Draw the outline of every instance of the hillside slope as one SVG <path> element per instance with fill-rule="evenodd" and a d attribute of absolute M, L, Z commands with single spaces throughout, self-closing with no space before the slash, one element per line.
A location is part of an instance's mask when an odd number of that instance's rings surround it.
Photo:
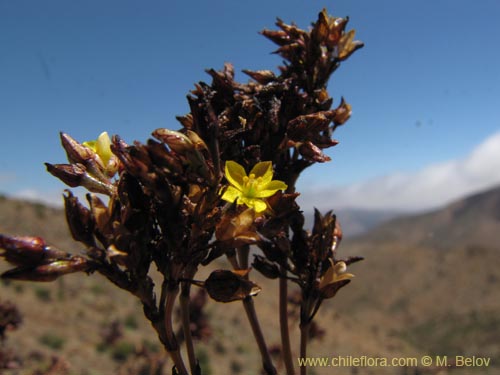
<path fill-rule="evenodd" d="M 468 355 L 491 356 L 496 366 L 500 366 L 500 287 L 499 250 L 495 241 L 496 236 L 497 190 L 467 198 L 438 211 L 423 215 L 396 219 L 357 239 L 341 244 L 339 256 L 362 255 L 366 260 L 349 267 L 356 277 L 334 300 L 325 302 L 318 316 L 318 323 L 327 332 L 321 341 L 312 341 L 310 349 L 311 356 L 345 355 L 350 356 L 391 357 L 433 355 Z M 71 275 L 53 283 L 0 282 L 0 300 L 10 300 L 16 303 L 24 316 L 24 322 L 18 331 L 9 332 L 6 344 L 23 358 L 23 369 L 5 371 L 6 375 L 30 374 L 48 367 L 53 357 L 63 358 L 71 369 L 66 373 L 86 375 L 129 374 L 141 373 L 138 366 L 146 361 L 139 353 L 140 348 L 150 348 L 150 356 L 162 356 L 154 332 L 142 316 L 141 308 L 131 296 L 113 286 L 98 275 Z M 221 304 L 209 301 L 206 308 L 214 335 L 212 339 L 198 345 L 206 373 L 257 374 L 259 369 L 258 353 L 240 303 Z M 0 233 L 42 235 L 53 245 L 76 252 L 80 247 L 69 238 L 62 211 L 20 201 L 0 199 Z M 264 289 L 254 300 L 269 344 L 278 344 L 277 315 L 278 306 L 276 284 L 253 271 L 252 278 Z M 113 344 L 103 345 L 103 334 L 114 324 L 121 327 L 121 336 Z M 365 368 L 357 370 L 364 374 L 401 374 L 404 368 Z M 498 367 L 472 369 L 477 373 L 498 373 Z M 335 368 L 336 374 L 351 374 L 354 368 Z M 331 374 L 329 368 L 314 368 L 314 374 Z M 298 329 L 292 330 L 293 348 L 297 349 Z M 435 234 L 430 242 L 425 234 L 432 229 Z M 468 235 L 457 241 L 466 225 Z M 198 275 L 201 280 L 211 269 L 205 269 Z M 228 267 L 222 261 L 213 267 Z M 7 267 L 0 261 L 0 272 Z M 293 317 L 290 325 L 296 325 Z"/>
<path fill-rule="evenodd" d="M 459 200 L 443 208 L 423 214 L 397 218 L 389 221 L 375 228 L 363 241 L 367 240 L 381 242 L 396 242 L 404 240 L 407 245 L 413 245 L 426 246 L 439 249 L 448 249 L 465 246 L 496 247 L 500 252 L 500 186 Z"/>

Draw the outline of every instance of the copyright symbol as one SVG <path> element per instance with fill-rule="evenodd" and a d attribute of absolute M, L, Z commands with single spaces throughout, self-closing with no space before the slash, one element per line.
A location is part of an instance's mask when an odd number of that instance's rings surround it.
<path fill-rule="evenodd" d="M 424 366 L 431 366 L 433 362 L 433 360 L 431 356 L 423 356 L 421 359 L 421 364 Z"/>

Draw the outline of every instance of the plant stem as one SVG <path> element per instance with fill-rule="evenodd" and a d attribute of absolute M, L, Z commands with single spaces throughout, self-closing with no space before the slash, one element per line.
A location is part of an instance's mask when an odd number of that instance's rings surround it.
<path fill-rule="evenodd" d="M 307 346 L 309 333 L 310 323 L 309 321 L 307 322 L 302 324 L 301 322 L 300 327 L 300 358 L 304 361 L 307 355 Z M 305 364 L 303 364 L 300 368 L 300 375 L 306 375 L 307 373 L 307 368 Z"/>
<path fill-rule="evenodd" d="M 288 311 L 287 307 L 288 301 L 288 286 L 287 279 L 282 276 L 279 280 L 279 317 L 280 325 L 281 341 L 283 353 L 283 358 L 286 370 L 287 375 L 294 375 L 295 373 L 292 356 L 290 340 L 288 321 Z M 281 274 L 285 275 L 287 271 L 281 266 Z"/>
<path fill-rule="evenodd" d="M 165 313 L 165 325 L 167 345 L 167 349 L 173 361 L 177 371 L 179 375 L 188 375 L 188 372 L 186 368 L 183 360 L 181 356 L 178 343 L 174 333 L 172 319 L 173 309 L 176 297 L 179 293 L 179 287 L 177 283 L 173 287 L 170 285 L 167 290 L 166 294 Z"/>
<path fill-rule="evenodd" d="M 295 370 L 293 364 L 290 339 L 288 319 L 288 280 L 284 277 L 280 277 L 279 282 L 279 316 L 281 340 L 283 357 L 287 375 L 295 375 Z M 295 193 L 295 185 L 300 173 L 296 173 L 288 176 L 286 180 L 288 186 L 286 193 Z M 286 267 L 280 266 L 281 275 L 286 277 L 287 273 Z M 294 149 L 293 158 L 295 161 L 298 156 L 296 149 Z"/>
<path fill-rule="evenodd" d="M 273 364 L 259 323 L 256 313 L 252 297 L 248 296 L 243 300 L 243 304 L 249 321 L 261 355 L 263 364 L 263 367 L 267 375 L 273 375 L 277 374 L 276 370 Z"/>
<path fill-rule="evenodd" d="M 242 302 L 254 336 L 261 355 L 264 371 L 269 375 L 276 375 L 277 373 L 269 353 L 257 316 L 252 296 L 249 296 L 244 298 Z M 238 248 L 239 268 L 242 269 L 248 269 L 249 245 Z"/>
<path fill-rule="evenodd" d="M 191 284 L 188 282 L 182 282 L 181 287 L 181 293 L 179 298 L 182 320 L 182 325 L 186 347 L 187 352 L 189 361 L 190 369 L 192 374 L 197 374 L 197 364 L 191 332 L 190 323 L 190 309 L 189 305 L 190 301 L 190 294 Z"/>
<path fill-rule="evenodd" d="M 307 347 L 309 336 L 310 327 L 312 319 L 311 315 L 311 311 L 316 304 L 314 298 L 306 296 L 307 295 L 303 289 L 302 294 L 302 300 L 300 314 L 300 359 L 305 360 L 307 353 Z M 307 375 L 307 368 L 304 363 L 300 368 L 300 375 Z"/>

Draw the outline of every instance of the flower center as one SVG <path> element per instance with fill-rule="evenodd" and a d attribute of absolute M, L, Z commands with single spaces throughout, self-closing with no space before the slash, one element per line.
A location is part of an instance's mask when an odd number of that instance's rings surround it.
<path fill-rule="evenodd" d="M 243 192 L 244 196 L 248 197 L 249 198 L 255 198 L 256 193 L 259 189 L 259 185 L 263 184 L 262 183 L 262 177 L 255 178 L 255 174 L 251 174 L 248 176 L 244 176 L 243 179 L 243 188 L 244 188 Z"/>

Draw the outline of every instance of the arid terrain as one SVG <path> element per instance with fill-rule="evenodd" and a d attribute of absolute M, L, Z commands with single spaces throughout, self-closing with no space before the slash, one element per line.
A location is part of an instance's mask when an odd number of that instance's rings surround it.
<path fill-rule="evenodd" d="M 339 250 L 340 256 L 361 255 L 367 259 L 349 268 L 356 276 L 352 283 L 340 291 L 337 297 L 324 303 L 318 317 L 318 324 L 325 334 L 313 340 L 309 349 L 310 356 L 396 357 L 449 356 L 454 359 L 456 355 L 491 357 L 490 367 L 460 368 L 350 368 L 312 368 L 310 374 L 396 374 L 479 373 L 494 374 L 500 371 L 500 241 L 500 188 L 459 200 L 439 210 L 425 214 L 392 219 L 357 237 L 346 238 Z M 45 374 L 52 363 L 59 361 L 60 373 L 74 375 L 155 374 L 154 364 L 162 364 L 163 354 L 153 330 L 143 318 L 141 308 L 134 298 L 113 286 L 100 276 L 79 274 L 67 276 L 51 283 L 0 282 L 0 303 L 10 301 L 18 307 L 24 320 L 18 329 L 7 332 L 2 350 L 9 351 L 16 358 L 18 369 L 0 370 L 6 375 Z M 212 337 L 198 344 L 198 354 L 204 374 L 259 374 L 260 360 L 240 303 L 221 304 L 208 300 L 205 310 L 210 322 Z M 0 234 L 40 235 L 59 248 L 78 253 L 80 245 L 72 241 L 67 231 L 63 211 L 38 204 L 0 198 Z M 255 301 L 268 344 L 272 346 L 279 343 L 277 288 L 272 280 L 267 280 L 254 271 L 251 276 L 263 289 Z M 298 355 L 298 328 L 292 329 L 294 354 Z M 222 260 L 212 267 L 227 268 L 227 264 Z M 5 271 L 9 265 L 1 261 L 0 271 Z M 208 274 L 210 270 L 202 270 L 199 279 Z M 172 364 L 167 360 L 163 368 L 168 369 Z M 280 375 L 285 370 L 279 366 Z"/>

